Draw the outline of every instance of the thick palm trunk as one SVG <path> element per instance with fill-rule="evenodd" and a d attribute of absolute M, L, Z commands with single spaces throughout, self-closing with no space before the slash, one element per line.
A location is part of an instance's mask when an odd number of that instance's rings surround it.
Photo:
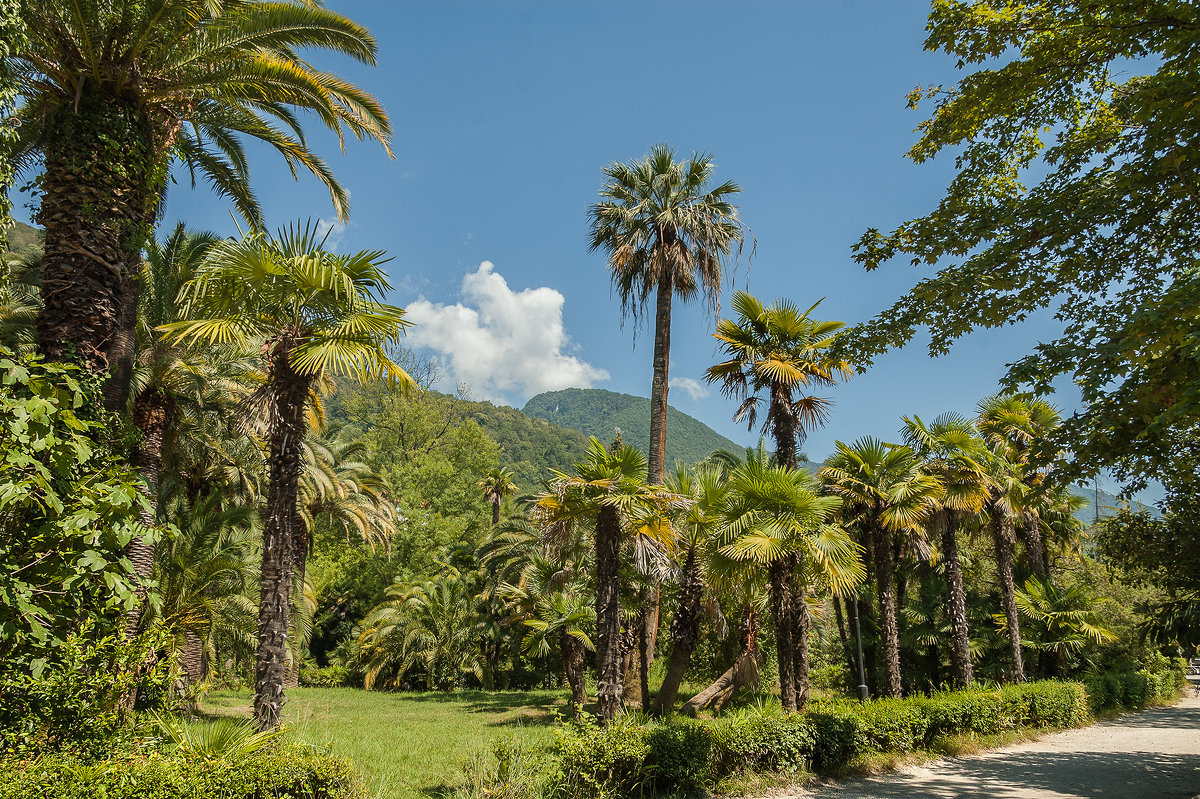
<path fill-rule="evenodd" d="M 622 653 L 619 605 L 619 559 L 620 525 L 617 511 L 610 507 L 603 507 L 598 515 L 595 537 L 596 573 L 597 586 L 596 601 L 597 633 L 596 644 L 598 681 L 597 690 L 597 716 L 600 723 L 605 724 L 613 719 L 621 706 L 623 695 Z"/>
<path fill-rule="evenodd" d="M 263 532 L 254 705 L 256 725 L 261 731 L 278 727 L 284 699 L 284 683 L 287 673 L 287 637 L 289 624 L 293 565 L 293 543 L 298 484 L 301 467 L 301 445 L 305 431 L 304 411 L 310 379 L 295 372 L 288 362 L 289 341 L 274 344 L 268 379 L 272 405 L 268 466 L 269 482 Z"/>
<path fill-rule="evenodd" d="M 885 696 L 900 697 L 902 692 L 894 571 L 894 567 L 890 537 L 887 531 L 877 525 L 872 534 L 875 545 L 875 562 L 877 574 L 880 617 L 879 621 L 884 663 L 884 683 L 881 691 Z"/>
<path fill-rule="evenodd" d="M 671 623 L 671 650 L 665 676 L 652 710 L 657 714 L 668 713 L 673 706 L 699 636 L 699 625 L 702 585 L 695 549 L 688 551 L 684 564 L 678 609 Z"/>
<path fill-rule="evenodd" d="M 780 558 L 771 564 L 768 572 L 773 618 L 776 630 L 776 646 L 781 704 L 786 711 L 794 711 L 796 707 L 794 672 L 794 648 L 793 643 L 794 615 L 792 607 L 791 574 L 788 558 Z"/>
<path fill-rule="evenodd" d="M 1021 529 L 1031 570 L 1038 576 L 1044 580 L 1048 579 L 1049 574 L 1044 542 L 1041 530 L 1040 518 L 1036 511 L 1026 510 L 1021 513 Z"/>
<path fill-rule="evenodd" d="M 306 577 L 307 560 L 310 548 L 310 538 L 308 528 L 303 518 L 295 514 L 292 524 L 292 558 L 294 565 L 294 574 L 293 589 L 296 593 L 297 604 L 302 601 Z M 296 614 L 290 614 L 289 633 L 295 642 L 293 654 L 285 680 L 285 687 L 293 688 L 298 686 L 301 667 L 304 656 L 304 646 L 294 620 Z"/>
<path fill-rule="evenodd" d="M 809 610 L 803 591 L 798 591 L 794 597 L 793 607 L 795 623 L 793 640 L 794 652 L 794 661 L 793 674 L 796 710 L 803 711 L 807 706 L 810 696 L 809 637 L 811 622 Z"/>
<path fill-rule="evenodd" d="M 568 712 L 569 718 L 574 719 L 578 717 L 587 701 L 587 696 L 584 669 L 585 657 L 585 649 L 583 644 L 574 637 L 566 633 L 561 633 L 560 646 L 565 675 L 571 691 L 571 700 Z"/>
<path fill-rule="evenodd" d="M 492 502 L 492 526 L 494 527 L 498 525 L 500 519 L 501 505 L 501 499 L 499 495 L 493 495 Z"/>
<path fill-rule="evenodd" d="M 181 667 L 188 685 L 198 684 L 204 677 L 204 642 L 199 636 L 191 632 L 184 632 L 184 645 L 181 660 Z"/>
<path fill-rule="evenodd" d="M 771 411 L 773 422 L 773 430 L 776 448 L 776 458 L 779 464 L 790 469 L 797 469 L 797 439 L 790 390 L 779 384 L 771 384 Z"/>
<path fill-rule="evenodd" d="M 991 516 L 991 522 L 997 568 L 1001 588 L 1002 604 L 1006 619 L 1012 667 L 1012 677 L 1015 682 L 1023 682 L 1025 678 L 1020 632 L 1019 615 L 1015 597 L 1015 583 L 1013 571 L 1013 553 L 1015 541 L 1015 534 L 1012 517 L 993 505 Z"/>
<path fill-rule="evenodd" d="M 951 661 L 957 687 L 965 688 L 973 684 L 973 667 L 969 646 L 970 639 L 967 618 L 964 579 L 957 543 L 956 514 L 946 508 L 936 515 L 934 522 L 939 528 L 944 566 L 948 587 L 948 613 L 951 623 Z"/>
<path fill-rule="evenodd" d="M 681 708 L 681 713 L 694 717 L 699 710 L 709 705 L 713 705 L 719 709 L 730 701 L 738 689 L 744 685 L 757 684 L 758 678 L 758 656 L 757 647 L 758 619 L 753 607 L 748 607 L 739 628 L 739 654 L 733 665 L 710 685 L 686 702 Z"/>
<path fill-rule="evenodd" d="M 41 266 L 43 307 L 37 321 L 39 348 L 51 361 L 72 358 L 97 373 L 122 364 L 112 362 L 109 351 L 121 322 L 124 294 L 131 286 L 131 269 L 136 267 L 143 242 L 150 232 L 165 172 L 155 149 L 153 132 L 139 109 L 121 99 L 98 96 L 85 81 L 77 103 L 51 112 L 52 120 L 44 127 L 51 133 L 43 143 L 44 163 L 41 206 L 37 218 L 45 230 L 44 254 Z"/>
<path fill-rule="evenodd" d="M 158 523 L 156 513 L 158 488 L 162 467 L 164 439 L 173 414 L 173 402 L 170 397 L 156 390 L 144 392 L 137 399 L 134 406 L 132 422 L 142 435 L 142 439 L 132 451 L 132 464 L 145 481 L 139 488 L 147 501 L 147 508 L 139 513 L 139 521 L 144 528 L 151 529 Z M 138 604 L 126 614 L 126 633 L 129 638 L 136 636 L 146 595 L 145 586 L 152 577 L 155 555 L 154 544 L 143 536 L 138 536 L 127 545 L 125 553 L 134 567 L 138 584 Z"/>

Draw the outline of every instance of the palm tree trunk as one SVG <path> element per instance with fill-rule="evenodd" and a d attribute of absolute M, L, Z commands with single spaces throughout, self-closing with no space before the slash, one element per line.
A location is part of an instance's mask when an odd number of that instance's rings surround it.
<path fill-rule="evenodd" d="M 794 672 L 794 649 L 792 637 L 794 626 L 794 616 L 792 605 L 791 576 L 788 559 L 784 557 L 778 559 L 769 566 L 768 572 L 772 609 L 776 631 L 776 646 L 781 704 L 786 711 L 794 711 L 796 707 Z"/>
<path fill-rule="evenodd" d="M 1031 570 L 1043 580 L 1047 580 L 1049 576 L 1044 540 L 1042 535 L 1039 516 L 1036 511 L 1026 510 L 1021 513 L 1021 529 Z"/>
<path fill-rule="evenodd" d="M 944 508 L 935 516 L 934 523 L 939 527 L 945 571 L 948 587 L 948 609 L 952 630 L 950 653 L 957 687 L 965 688 L 973 684 L 973 667 L 969 645 L 970 641 L 966 610 L 964 578 L 957 544 L 956 513 Z"/>
<path fill-rule="evenodd" d="M 284 682 L 287 670 L 287 636 L 290 611 L 293 564 L 293 527 L 296 514 L 298 486 L 301 464 L 301 446 L 305 431 L 304 412 L 311 378 L 296 373 L 288 362 L 289 341 L 275 342 L 271 358 L 268 382 L 271 392 L 272 407 L 268 465 L 269 483 L 263 531 L 254 708 L 256 724 L 261 731 L 278 727 L 284 699 Z"/>
<path fill-rule="evenodd" d="M 1015 536 L 1012 518 L 993 503 L 991 510 L 991 519 L 997 569 L 1001 585 L 1002 603 L 1006 619 L 1012 665 L 1012 677 L 1015 682 L 1024 682 L 1025 678 L 1020 632 L 1019 616 L 1015 596 L 1015 582 L 1013 572 L 1013 555 Z"/>
<path fill-rule="evenodd" d="M 292 525 L 292 557 L 294 565 L 294 575 L 293 584 L 298 593 L 297 598 L 302 601 L 306 575 L 307 559 L 309 554 L 310 542 L 308 527 L 303 518 L 295 514 Z M 295 621 L 295 614 L 290 614 L 290 633 L 295 643 L 293 654 L 285 681 L 285 687 L 293 688 L 298 686 L 301 667 L 304 657 L 302 637 Z"/>
<path fill-rule="evenodd" d="M 701 709 L 709 705 L 724 706 L 741 686 L 758 682 L 758 654 L 756 645 L 758 629 L 757 615 L 752 606 L 748 606 L 739 629 L 739 654 L 733 665 L 710 685 L 686 702 L 681 708 L 681 713 L 693 717 Z"/>
<path fill-rule="evenodd" d="M 598 515 L 595 534 L 596 578 L 597 582 L 596 605 L 597 628 L 596 647 L 598 680 L 597 691 L 597 718 L 602 725 L 613 719 L 621 706 L 623 696 L 622 649 L 620 642 L 619 584 L 619 558 L 620 524 L 616 509 L 604 506 Z"/>
<path fill-rule="evenodd" d="M 173 416 L 173 403 L 170 397 L 155 390 L 141 393 L 134 405 L 132 422 L 142 435 L 142 440 L 133 448 L 131 460 L 134 467 L 146 482 L 139 487 L 149 506 L 139 514 L 139 522 L 145 529 L 152 529 L 157 523 L 158 484 L 160 479 L 165 435 Z M 146 595 L 145 585 L 152 577 L 155 555 L 154 544 L 143 536 L 138 536 L 127 545 L 125 553 L 134 567 L 138 583 L 138 605 L 126 613 L 126 635 L 131 638 L 136 636 Z"/>
<path fill-rule="evenodd" d="M 689 550 L 684 563 L 680 592 L 679 606 L 671 623 L 671 650 L 665 675 L 652 710 L 656 714 L 668 713 L 673 706 L 699 636 L 699 622 L 702 585 L 695 549 Z"/>
<path fill-rule="evenodd" d="M 877 523 L 871 533 L 875 544 L 875 562 L 877 574 L 880 615 L 879 623 L 882 642 L 885 677 L 882 692 L 885 696 L 898 697 L 902 695 L 896 597 L 895 591 L 894 568 L 890 535 Z"/>
<path fill-rule="evenodd" d="M 571 701 L 568 713 L 569 718 L 574 719 L 578 717 L 587 701 L 587 695 L 584 671 L 585 653 L 584 645 L 574 637 L 564 632 L 561 636 L 560 645 L 565 675 L 571 690 Z"/>
<path fill-rule="evenodd" d="M 494 527 L 498 525 L 500 519 L 501 505 L 501 496 L 498 494 L 493 494 L 492 501 L 492 526 Z"/>
<path fill-rule="evenodd" d="M 37 218 L 45 230 L 44 254 L 41 265 L 43 308 L 37 320 L 39 347 L 49 360 L 60 361 L 70 357 L 94 372 L 105 372 L 111 365 L 107 351 L 119 324 L 131 266 L 136 264 L 144 238 L 150 234 L 154 209 L 165 175 L 154 145 L 154 136 L 142 112 L 129 103 L 96 94 L 86 83 L 77 103 L 54 111 L 45 129 L 51 133 L 43 143 L 44 163 L 41 204 Z"/>
<path fill-rule="evenodd" d="M 199 636 L 191 632 L 184 632 L 184 645 L 181 660 L 181 666 L 188 685 L 193 685 L 201 681 L 204 676 L 203 661 L 204 657 L 204 642 Z"/>
<path fill-rule="evenodd" d="M 803 711 L 807 706 L 810 696 L 809 637 L 811 623 L 810 614 L 803 590 L 798 590 L 794 596 L 793 613 L 795 622 L 793 639 L 794 655 L 793 675 L 796 710 Z"/>
<path fill-rule="evenodd" d="M 670 275 L 665 275 L 657 286 L 651 395 L 650 436 L 648 447 L 648 483 L 655 485 L 662 484 L 665 465 L 666 420 L 668 407 L 669 369 L 673 283 Z"/>
<path fill-rule="evenodd" d="M 779 464 L 790 469 L 797 469 L 797 448 L 796 429 L 791 406 L 792 400 L 789 389 L 774 382 L 771 387 L 771 409 L 773 421 L 773 430 L 776 448 L 776 458 Z"/>

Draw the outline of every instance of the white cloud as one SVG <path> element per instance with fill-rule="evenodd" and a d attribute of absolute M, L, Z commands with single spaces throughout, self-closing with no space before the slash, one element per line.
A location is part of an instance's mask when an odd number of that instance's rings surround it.
<path fill-rule="evenodd" d="M 406 305 L 407 318 L 416 324 L 407 331 L 408 344 L 436 352 L 451 384 L 469 383 L 475 396 L 505 403 L 512 397 L 526 398 L 541 392 L 571 387 L 586 387 L 609 378 L 608 373 L 568 353 L 570 342 L 562 321 L 563 295 L 550 287 L 529 288 L 515 293 L 490 262 L 484 260 L 475 272 L 467 274 L 462 281 L 461 302 L 451 305 L 436 304 L 422 298 Z"/>
<path fill-rule="evenodd" d="M 681 377 L 672 377 L 669 381 L 670 388 L 683 390 L 694 400 L 702 399 L 710 395 L 710 390 L 703 384 L 697 380 L 691 378 Z"/>
<path fill-rule="evenodd" d="M 348 225 L 345 221 L 339 220 L 335 217 L 319 218 L 316 223 L 316 232 L 319 237 L 325 237 L 325 249 L 334 253 L 338 252 Z"/>

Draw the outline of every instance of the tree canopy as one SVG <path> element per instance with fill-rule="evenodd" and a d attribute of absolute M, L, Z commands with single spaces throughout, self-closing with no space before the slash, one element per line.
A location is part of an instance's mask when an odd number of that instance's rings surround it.
<path fill-rule="evenodd" d="M 1069 375 L 1080 387 L 1085 405 L 1047 442 L 1050 453 L 1069 446 L 1075 470 L 1086 473 L 1107 464 L 1134 481 L 1166 477 L 1194 434 L 1200 394 L 1196 309 L 1200 286 L 1198 266 L 1200 123 L 1194 108 L 1200 76 L 1200 51 L 1195 46 L 1200 14 L 1195 5 L 1168 0 L 1059 3 L 934 0 L 925 47 L 957 58 L 959 68 L 972 70 L 955 86 L 918 88 L 908 96 L 911 108 L 932 102 L 932 112 L 907 156 L 919 164 L 947 151 L 955 154 L 957 171 L 937 208 L 886 233 L 870 228 L 855 246 L 855 259 L 870 271 L 897 257 L 938 269 L 876 318 L 852 330 L 844 345 L 858 363 L 910 341 L 920 326 L 931 330 L 930 354 L 939 355 L 970 330 L 1014 324 L 1041 309 L 1052 309 L 1064 332 L 1010 366 L 1006 386 L 1045 393 L 1056 378 Z"/>

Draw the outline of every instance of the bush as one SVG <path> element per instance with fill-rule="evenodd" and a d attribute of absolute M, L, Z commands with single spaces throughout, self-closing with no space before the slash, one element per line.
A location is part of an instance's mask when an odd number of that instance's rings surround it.
<path fill-rule="evenodd" d="M 1013 726 L 1040 728 L 1066 728 L 1083 723 L 1088 717 L 1087 694 L 1082 684 L 1047 680 L 1006 686 L 1000 690 L 1006 716 L 1012 720 Z"/>
<path fill-rule="evenodd" d="M 210 799 L 363 799 L 365 790 L 349 761 L 329 757 L 301 747 L 285 747 L 240 757 L 212 760 L 164 755 L 157 752 L 127 755 L 109 760 L 88 762 L 64 755 L 50 756 L 31 761 L 0 761 L 0 799 L 96 799 Z"/>
<path fill-rule="evenodd" d="M 1186 686 L 1185 662 L 1179 659 L 1173 661 L 1159 655 L 1151 655 L 1141 670 L 1130 672 L 1100 672 L 1087 675 L 1083 680 L 1087 693 L 1089 706 L 1093 712 L 1098 712 L 1116 709 L 1140 709 L 1154 702 L 1170 700 Z"/>
<path fill-rule="evenodd" d="M 342 666 L 335 665 L 322 668 L 310 667 L 302 668 L 299 675 L 299 686 L 326 688 L 345 687 L 351 683 L 351 676 L 349 670 Z"/>
<path fill-rule="evenodd" d="M 802 769 L 808 764 L 816 738 L 814 727 L 808 715 L 788 715 L 779 710 L 755 709 L 730 715 L 708 723 L 707 730 L 712 745 L 709 750 L 712 775 L 716 779 L 744 770 L 756 772 L 788 772 Z"/>
<path fill-rule="evenodd" d="M 560 731 L 554 750 L 560 764 L 561 773 L 557 792 L 569 797 L 589 798 L 624 797 L 642 793 L 652 785 L 651 765 L 647 764 L 649 728 L 638 723 L 633 716 L 626 715 L 618 718 L 605 727 L 600 727 L 590 722 L 576 723 Z"/>

